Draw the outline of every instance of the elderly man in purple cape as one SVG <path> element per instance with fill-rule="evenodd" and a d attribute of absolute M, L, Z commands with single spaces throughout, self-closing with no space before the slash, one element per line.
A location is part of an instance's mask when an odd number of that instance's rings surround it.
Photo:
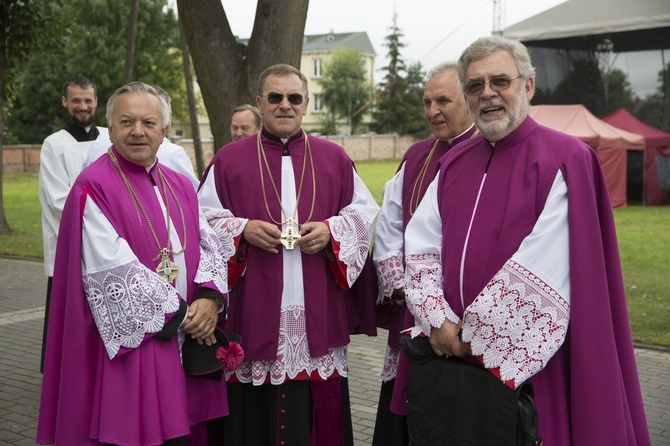
<path fill-rule="evenodd" d="M 425 115 L 434 136 L 412 145 L 406 152 L 394 177 L 385 184 L 384 199 L 377 222 L 373 257 L 379 281 L 379 295 L 378 299 L 380 324 L 389 329 L 386 355 L 382 371 L 382 383 L 372 445 L 385 446 L 407 444 L 406 414 L 406 394 L 409 366 L 409 360 L 399 350 L 398 345 L 401 330 L 413 323 L 413 317 L 407 310 L 404 299 L 404 230 L 438 169 L 438 160 L 451 148 L 476 134 L 476 128 L 469 116 L 458 78 L 456 62 L 445 62 L 434 67 L 428 72 L 423 98 Z"/>
<path fill-rule="evenodd" d="M 226 445 L 308 444 L 329 445 L 353 444 L 347 381 L 347 345 L 360 320 L 349 289 L 363 269 L 372 239 L 373 222 L 379 207 L 355 171 L 353 163 L 342 148 L 331 142 L 308 136 L 300 128 L 309 103 L 307 81 L 301 72 L 290 65 L 280 64 L 266 69 L 259 77 L 257 104 L 263 116 L 263 129 L 257 134 L 229 144 L 218 151 L 202 180 L 199 198 L 207 217 L 233 258 L 229 261 L 231 305 L 226 328 L 241 334 L 246 359 L 240 368 L 228 376 L 231 415 L 223 419 L 223 433 Z"/>
<path fill-rule="evenodd" d="M 218 315 L 226 303 L 227 269 L 220 243 L 199 208 L 196 194 L 187 178 L 158 163 L 155 155 L 168 127 L 169 106 L 153 87 L 135 81 L 120 88 L 110 97 L 107 107 L 108 128 L 113 147 L 79 175 L 66 202 L 59 234 L 37 437 L 37 443 L 63 445 L 143 445 L 184 444 L 191 426 L 206 420 L 228 415 L 226 381 L 187 378 L 182 366 L 180 350 L 185 336 L 191 336 L 201 343 L 213 344 Z"/>
<path fill-rule="evenodd" d="M 528 380 L 533 384 L 539 419 L 539 434 L 547 445 L 650 444 L 633 351 L 613 218 L 604 178 L 596 154 L 579 140 L 536 124 L 527 114 L 534 91 L 534 71 L 526 48 L 518 42 L 495 36 L 478 39 L 464 51 L 459 60 L 459 76 L 471 114 L 481 135 L 459 145 L 441 159 L 439 172 L 407 227 L 405 238 L 407 306 L 420 323 L 412 332 L 428 334 L 435 354 L 458 357 L 479 364 L 513 389 Z"/>

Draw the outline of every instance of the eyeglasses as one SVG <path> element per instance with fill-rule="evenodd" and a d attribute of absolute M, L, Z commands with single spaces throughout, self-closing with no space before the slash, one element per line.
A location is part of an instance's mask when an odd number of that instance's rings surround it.
<path fill-rule="evenodd" d="M 287 96 L 277 93 L 271 93 L 266 95 L 267 99 L 270 104 L 275 105 L 280 104 L 283 100 L 285 96 L 291 105 L 300 105 L 304 102 L 304 98 L 301 94 L 294 93 L 286 95 Z"/>
<path fill-rule="evenodd" d="M 492 91 L 497 92 L 509 89 L 512 81 L 523 77 L 519 75 L 519 76 L 512 78 L 507 77 L 503 76 L 499 77 L 495 77 L 487 81 L 479 81 L 471 82 L 465 85 L 464 91 L 467 95 L 472 96 L 478 95 L 482 93 L 487 83 Z"/>

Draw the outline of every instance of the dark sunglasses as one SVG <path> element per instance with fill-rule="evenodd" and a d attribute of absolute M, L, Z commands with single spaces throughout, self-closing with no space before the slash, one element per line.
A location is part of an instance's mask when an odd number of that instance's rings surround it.
<path fill-rule="evenodd" d="M 284 96 L 284 95 L 277 93 L 271 93 L 266 95 L 267 99 L 270 104 L 275 105 L 280 104 L 283 100 L 284 97 L 286 97 L 291 105 L 301 105 L 304 99 L 302 95 L 295 93 Z"/>

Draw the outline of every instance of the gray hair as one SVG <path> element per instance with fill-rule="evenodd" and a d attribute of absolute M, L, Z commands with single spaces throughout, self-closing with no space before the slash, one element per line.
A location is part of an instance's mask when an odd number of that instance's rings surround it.
<path fill-rule="evenodd" d="M 426 82 L 432 79 L 432 78 L 440 76 L 448 71 L 452 70 L 458 72 L 458 66 L 457 62 L 452 61 L 449 61 L 438 64 L 429 70 L 426 76 Z"/>
<path fill-rule="evenodd" d="M 309 97 L 308 86 L 308 81 L 302 72 L 296 68 L 288 64 L 282 63 L 271 66 L 262 72 L 258 81 L 258 96 L 262 96 L 263 94 L 266 78 L 271 75 L 280 76 L 288 76 L 293 74 L 299 77 L 303 85 L 305 93 L 305 98 Z"/>
<path fill-rule="evenodd" d="M 257 128 L 260 128 L 262 124 L 262 117 L 259 109 L 256 107 L 249 104 L 242 104 L 233 108 L 231 116 L 238 112 L 249 111 L 253 114 L 255 124 Z"/>
<path fill-rule="evenodd" d="M 461 55 L 458 62 L 458 77 L 463 86 L 466 82 L 466 73 L 470 63 L 497 51 L 507 51 L 513 58 L 520 75 L 523 79 L 535 78 L 535 70 L 531 63 L 530 56 L 526 47 L 518 41 L 507 38 L 497 35 L 492 36 L 482 37 L 478 39 L 465 49 Z"/>
<path fill-rule="evenodd" d="M 117 89 L 110 97 L 107 103 L 106 118 L 108 125 L 111 123 L 114 103 L 119 96 L 126 93 L 147 93 L 157 97 L 160 103 L 163 123 L 163 128 L 167 128 L 170 124 L 171 111 L 170 106 L 170 98 L 166 91 L 159 87 L 155 87 L 141 82 L 133 81 Z"/>

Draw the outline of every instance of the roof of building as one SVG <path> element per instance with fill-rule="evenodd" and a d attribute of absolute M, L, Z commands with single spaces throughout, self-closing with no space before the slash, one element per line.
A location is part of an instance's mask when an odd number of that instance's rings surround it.
<path fill-rule="evenodd" d="M 355 49 L 365 54 L 376 55 L 371 42 L 366 32 L 335 33 L 331 32 L 327 34 L 311 35 L 305 35 L 303 39 L 303 47 L 302 52 L 312 52 L 331 51 L 339 47 L 346 47 Z M 237 38 L 237 42 L 247 45 L 249 38 L 244 39 Z"/>
<path fill-rule="evenodd" d="M 335 33 L 331 32 L 327 34 L 311 35 L 305 35 L 303 42 L 303 52 L 322 51 L 328 51 L 340 47 L 346 47 L 354 49 L 367 54 L 376 55 L 371 42 L 366 32 Z"/>

